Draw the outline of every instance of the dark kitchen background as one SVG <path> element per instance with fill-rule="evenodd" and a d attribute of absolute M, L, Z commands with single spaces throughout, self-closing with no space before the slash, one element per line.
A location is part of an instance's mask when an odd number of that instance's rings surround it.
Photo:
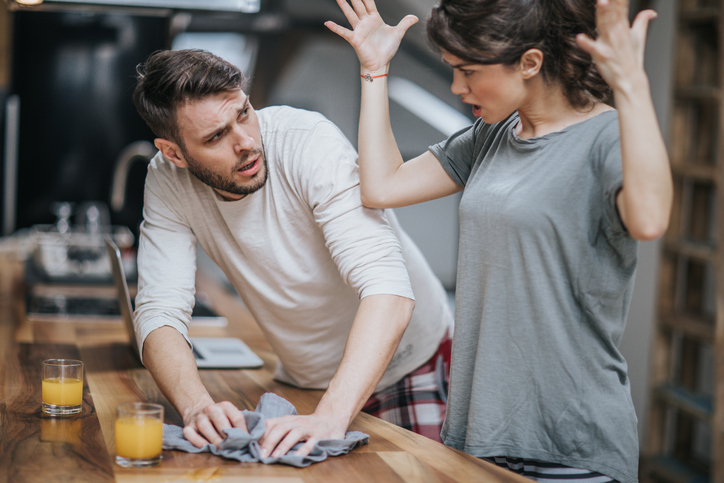
<path fill-rule="evenodd" d="M 183 36 L 193 44 L 194 34 L 202 45 L 210 32 L 228 35 L 245 45 L 246 71 L 253 74 L 249 93 L 256 108 L 280 103 L 319 111 L 331 118 L 356 145 L 359 108 L 358 63 L 351 48 L 322 25 L 328 18 L 344 23 L 334 0 L 261 0 L 255 13 L 206 11 L 171 8 L 142 8 L 143 1 L 46 1 L 38 7 L 21 7 L 16 0 L 0 1 L 0 149 L 4 156 L 0 173 L 0 236 L 56 221 L 60 202 L 70 202 L 79 217 L 88 201 L 108 206 L 109 223 L 126 226 L 137 236 L 141 215 L 145 162 L 153 136 L 136 112 L 131 99 L 136 65 L 157 49 L 170 48 Z M 438 55 L 427 47 L 423 25 L 435 0 L 378 0 L 378 6 L 385 20 L 396 23 L 407 13 L 415 13 L 422 21 L 411 29 L 391 69 L 397 86 L 390 84 L 391 114 L 395 134 L 405 157 L 415 156 L 449 135 L 439 121 L 444 118 L 448 128 L 456 122 L 471 122 L 470 110 L 450 93 L 451 71 L 441 63 Z M 643 432 L 646 410 L 650 338 L 652 331 L 659 247 L 658 242 L 641 244 L 639 267 L 629 321 L 621 348 L 629 364 L 633 397 Z M 457 255 L 457 196 L 396 211 L 404 227 L 418 244 L 446 288 L 454 296 Z M 650 28 L 646 61 L 662 132 L 668 133 L 668 123 L 676 1 L 647 1 L 660 15 Z M 186 1 L 188 5 L 243 4 L 243 0 Z M 429 107 L 427 114 L 415 110 L 416 105 Z M 148 0 L 157 6 L 167 0 Z M 642 2 L 632 1 L 632 9 Z"/>

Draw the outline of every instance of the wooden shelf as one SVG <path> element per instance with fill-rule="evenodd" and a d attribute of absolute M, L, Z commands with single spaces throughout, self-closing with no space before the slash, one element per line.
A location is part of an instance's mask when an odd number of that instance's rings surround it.
<path fill-rule="evenodd" d="M 671 330 L 677 330 L 694 339 L 705 341 L 711 341 L 714 337 L 714 320 L 696 316 L 675 314 L 665 314 L 660 317 L 660 324 L 665 327 Z"/>
<path fill-rule="evenodd" d="M 715 86 L 703 85 L 693 85 L 689 86 L 676 87 L 676 97 L 680 100 L 689 100 L 712 101 L 719 101 L 721 97 L 721 89 Z"/>
<path fill-rule="evenodd" d="M 724 483 L 724 375 L 724 199 L 724 144 L 724 0 L 680 0 L 675 36 L 675 65 L 673 71 L 672 112 L 668 144 L 674 178 L 674 204 L 669 228 L 661 246 L 658 297 L 658 316 L 653 338 L 649 393 L 650 404 L 642 457 L 642 483 L 701 483 L 711 481 Z M 709 438 L 708 450 L 699 445 L 703 438 Z M 683 388 L 702 388 L 701 394 Z M 696 468 L 688 468 L 683 462 L 691 463 Z M 675 455 L 678 460 L 660 455 Z"/>
<path fill-rule="evenodd" d="M 709 181 L 713 183 L 716 183 L 718 179 L 718 173 L 716 167 L 711 165 L 699 164 L 683 162 L 672 159 L 672 171 L 674 176 L 700 181 Z"/>
<path fill-rule="evenodd" d="M 707 263 L 716 263 L 716 256 L 717 258 L 716 247 L 712 244 L 683 240 L 673 236 L 671 237 L 666 237 L 664 241 L 664 250 L 691 258 L 700 261 Z"/>
<path fill-rule="evenodd" d="M 646 461 L 646 474 L 657 477 L 657 482 L 662 480 L 672 483 L 709 483 L 709 478 L 705 475 L 682 463 L 672 457 L 662 456 L 656 456 Z"/>
<path fill-rule="evenodd" d="M 707 22 L 717 22 L 720 15 L 720 7 L 698 7 L 698 8 L 687 10 L 683 10 L 680 15 L 680 21 L 689 24 L 693 24 Z"/>
<path fill-rule="evenodd" d="M 676 407 L 690 415 L 706 422 L 710 422 L 713 412 L 712 398 L 710 396 L 699 394 L 673 384 L 665 384 L 658 387 L 655 392 L 656 396 L 662 399 L 670 405 Z"/>

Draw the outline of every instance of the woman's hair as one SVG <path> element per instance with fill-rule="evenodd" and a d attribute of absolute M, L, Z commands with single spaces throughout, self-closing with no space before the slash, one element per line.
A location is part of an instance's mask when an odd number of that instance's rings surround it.
<path fill-rule="evenodd" d="M 151 55 L 144 64 L 137 66 L 137 83 L 133 96 L 136 109 L 152 130 L 156 136 L 170 140 L 184 147 L 180 134 L 176 118 L 176 109 L 187 102 L 200 100 L 219 93 L 240 90 L 245 87 L 246 79 L 239 69 L 223 59 L 203 50 L 189 49 L 174 51 L 170 50 L 158 51 Z"/>
<path fill-rule="evenodd" d="M 575 36 L 581 32 L 596 39 L 595 14 L 595 0 L 442 0 L 434 7 L 427 25 L 428 38 L 433 45 L 463 60 L 473 63 L 514 65 L 519 62 L 523 53 L 535 47 L 543 52 L 542 76 L 546 82 L 560 84 L 569 102 L 577 108 L 587 107 L 591 101 L 604 101 L 610 98 L 611 90 L 600 75 L 590 55 L 582 50 L 576 43 Z"/>

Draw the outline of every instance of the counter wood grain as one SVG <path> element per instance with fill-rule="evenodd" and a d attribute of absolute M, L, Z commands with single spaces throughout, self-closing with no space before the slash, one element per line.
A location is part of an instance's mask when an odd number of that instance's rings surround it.
<path fill-rule="evenodd" d="M 63 482 L 251 482 L 274 483 L 333 482 L 478 482 L 529 481 L 507 471 L 366 414 L 357 415 L 350 428 L 370 434 L 369 443 L 344 456 L 334 457 L 305 468 L 230 461 L 212 455 L 164 451 L 161 466 L 141 470 L 121 468 L 114 463 L 114 414 L 117 404 L 138 401 L 156 402 L 166 407 L 166 423 L 180 425 L 182 420 L 159 391 L 150 375 L 131 351 L 120 319 L 102 322 L 45 322 L 28 320 L 25 316 L 22 264 L 7 257 L 0 259 L 0 483 Z M 201 378 L 215 400 L 229 400 L 239 408 L 253 410 L 263 392 L 273 392 L 293 402 L 300 414 L 312 413 L 323 392 L 315 390 L 303 390 L 272 380 L 277 359 L 259 327 L 237 298 L 200 274 L 196 286 L 208 295 L 214 308 L 229 320 L 229 327 L 192 327 L 192 336 L 240 336 L 264 361 L 264 368 L 255 370 L 201 370 Z M 41 363 L 45 358 L 80 358 L 85 364 L 83 411 L 75 416 L 52 418 L 41 413 Z"/>

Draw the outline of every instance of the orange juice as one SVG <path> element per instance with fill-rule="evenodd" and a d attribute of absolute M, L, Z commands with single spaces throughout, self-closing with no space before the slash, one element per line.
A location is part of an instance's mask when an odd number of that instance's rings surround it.
<path fill-rule="evenodd" d="M 54 377 L 42 380 L 42 402 L 48 405 L 61 406 L 80 406 L 82 403 L 83 389 L 83 380 L 74 378 L 65 378 Z"/>
<path fill-rule="evenodd" d="M 160 455 L 162 451 L 163 425 L 161 420 L 157 418 L 137 417 L 124 417 L 116 419 L 115 427 L 115 434 L 116 454 L 120 457 L 132 459 L 147 459 L 154 458 Z"/>

